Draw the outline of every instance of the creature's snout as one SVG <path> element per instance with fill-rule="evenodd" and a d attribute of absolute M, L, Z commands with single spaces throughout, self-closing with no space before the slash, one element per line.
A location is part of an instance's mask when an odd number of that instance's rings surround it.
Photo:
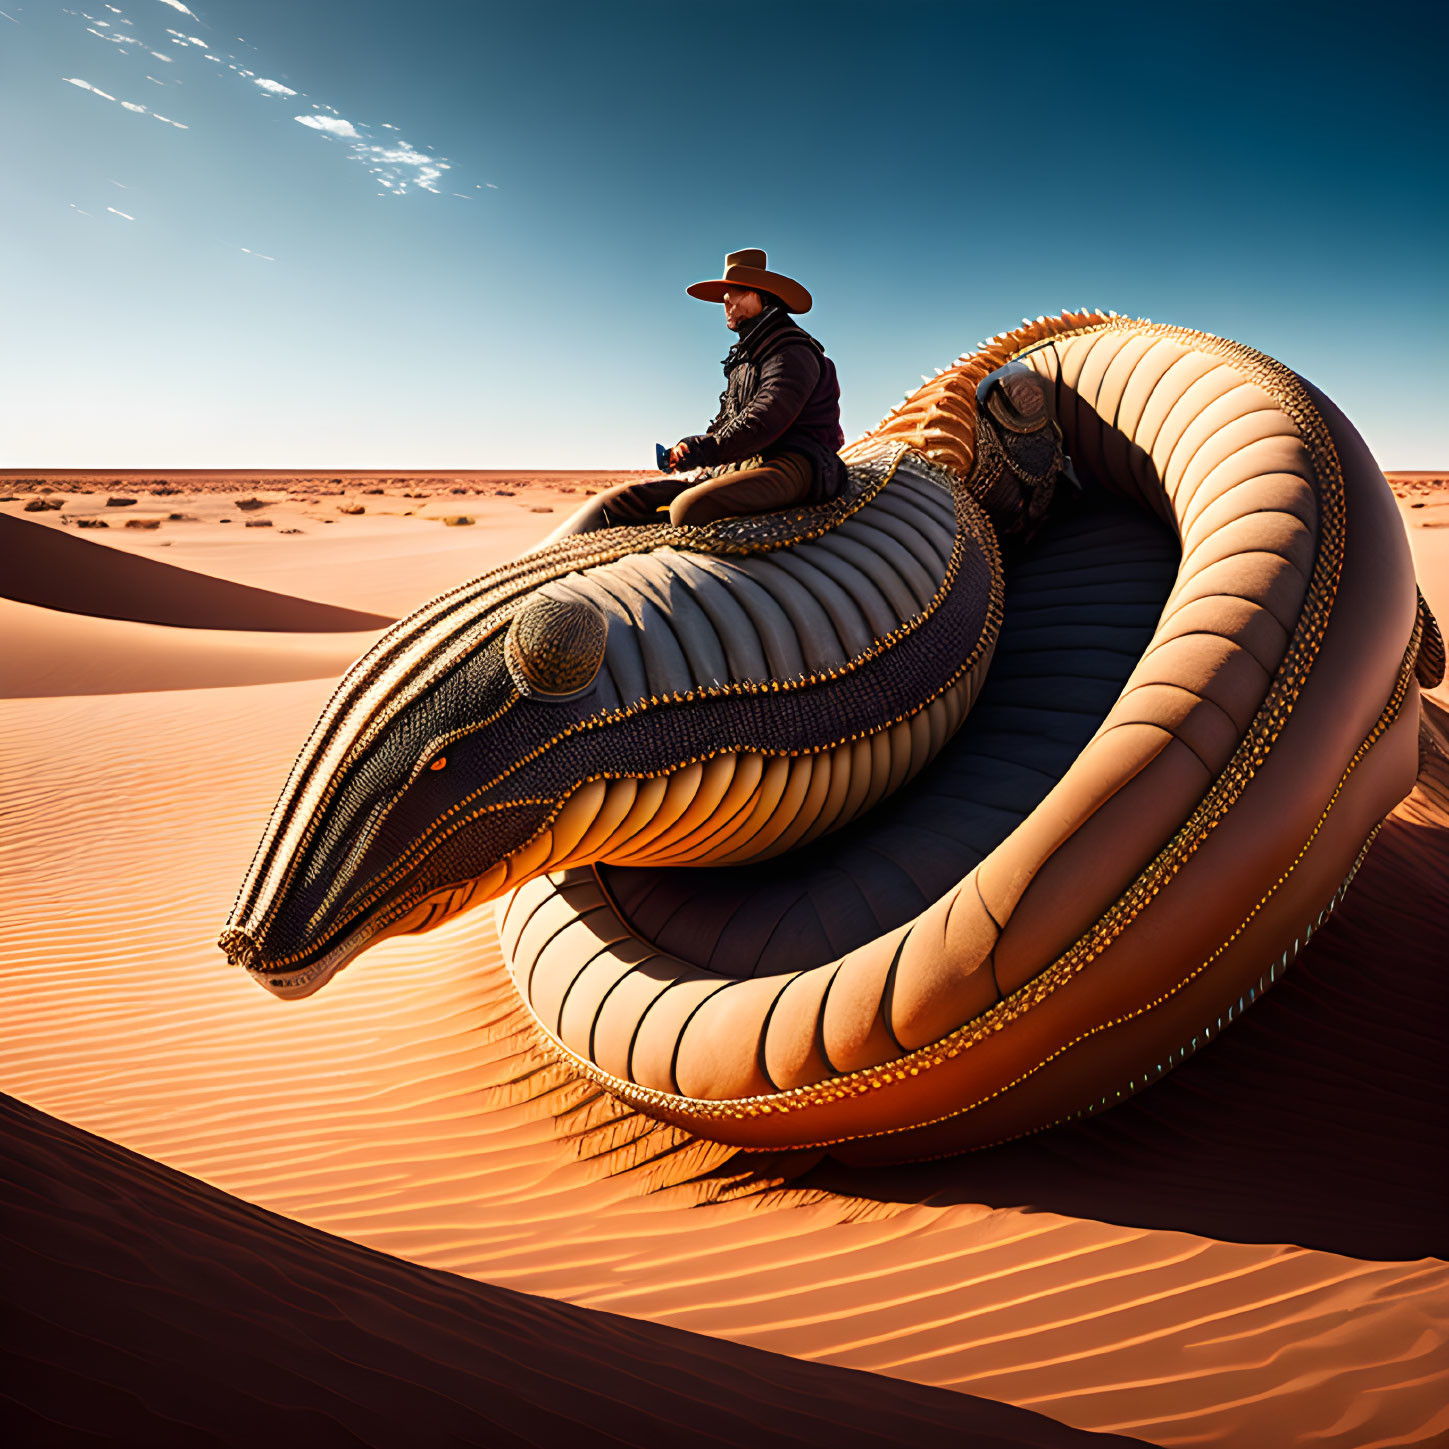
<path fill-rule="evenodd" d="M 258 963 L 260 951 L 253 939 L 243 931 L 233 928 L 226 928 L 219 937 L 217 944 L 219 948 L 226 956 L 229 964 L 251 969 Z"/>

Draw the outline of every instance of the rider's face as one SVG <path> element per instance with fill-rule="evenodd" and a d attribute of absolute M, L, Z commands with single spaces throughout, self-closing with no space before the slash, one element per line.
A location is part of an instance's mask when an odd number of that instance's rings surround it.
<path fill-rule="evenodd" d="M 759 315 L 763 310 L 763 303 L 757 292 L 750 290 L 742 290 L 728 289 L 723 294 L 723 302 L 726 324 L 730 331 L 737 331 L 741 322 Z"/>

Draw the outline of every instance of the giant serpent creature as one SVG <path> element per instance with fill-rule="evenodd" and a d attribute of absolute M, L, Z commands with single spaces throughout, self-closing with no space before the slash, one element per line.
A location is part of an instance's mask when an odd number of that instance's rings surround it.
<path fill-rule="evenodd" d="M 278 997 L 309 995 L 370 944 L 495 898 L 508 967 L 548 1049 L 644 1112 L 721 1142 L 768 1148 L 826 1145 L 847 1160 L 915 1158 L 979 1147 L 1113 1105 L 1202 1047 L 1284 973 L 1350 881 L 1381 820 L 1417 776 L 1418 688 L 1442 671 L 1442 642 L 1416 591 L 1405 535 L 1387 486 L 1361 439 L 1332 403 L 1282 364 L 1222 338 L 1118 317 L 1068 313 L 1006 333 L 936 376 L 851 449 L 848 492 L 823 507 L 681 528 L 663 524 L 564 537 L 441 597 L 393 627 L 344 678 L 290 774 L 220 944 Z M 1062 439 L 1086 486 L 1045 511 Z"/>

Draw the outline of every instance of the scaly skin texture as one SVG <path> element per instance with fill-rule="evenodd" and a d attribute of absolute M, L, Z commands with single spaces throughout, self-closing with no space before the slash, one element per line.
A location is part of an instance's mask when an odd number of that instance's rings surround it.
<path fill-rule="evenodd" d="M 1397 519 L 1374 464 L 1347 421 L 1289 370 L 1247 348 L 1202 334 L 1094 314 L 1063 314 L 997 337 L 929 381 L 846 454 L 862 470 L 851 495 L 824 509 L 687 530 L 620 530 L 570 539 L 423 608 L 359 662 L 320 721 L 279 803 L 221 944 L 278 995 L 307 995 L 375 938 L 432 925 L 469 903 L 504 896 L 504 945 L 545 1047 L 645 1112 L 718 1141 L 771 1148 L 835 1144 L 844 1156 L 904 1158 L 979 1146 L 1111 1105 L 1199 1048 L 1280 975 L 1348 882 L 1379 819 L 1410 787 L 1422 620 Z M 1153 641 L 1106 722 L 1047 799 L 930 911 L 837 960 L 754 981 L 747 961 L 714 975 L 641 943 L 584 866 L 756 860 L 852 822 L 942 748 L 976 693 L 1000 616 L 999 568 L 971 494 L 1001 498 L 1012 468 L 999 447 L 978 448 L 976 391 L 990 372 L 1021 358 L 1050 386 L 1070 450 L 1091 478 L 1165 520 L 1182 538 L 1183 566 Z M 722 601 L 762 581 L 710 573 L 727 566 L 798 570 L 901 502 L 929 540 L 933 485 L 955 510 L 949 555 L 868 641 L 820 661 L 765 656 L 759 618 L 754 661 L 722 655 L 742 626 Z M 682 622 L 696 601 L 712 616 L 679 661 L 612 662 L 606 671 L 620 707 L 591 712 L 552 702 L 502 646 L 503 631 L 536 590 L 560 606 L 611 605 L 646 650 L 657 610 Z M 972 553 L 989 560 L 986 607 L 966 608 Z M 568 996 L 573 1024 L 541 999 L 588 971 L 590 984 Z M 592 946 L 572 964 L 568 922 L 588 913 Z M 570 687 L 589 670 L 572 657 L 556 668 Z M 846 595 L 870 583 L 858 557 Z M 626 561 L 645 548 L 652 578 Z"/>

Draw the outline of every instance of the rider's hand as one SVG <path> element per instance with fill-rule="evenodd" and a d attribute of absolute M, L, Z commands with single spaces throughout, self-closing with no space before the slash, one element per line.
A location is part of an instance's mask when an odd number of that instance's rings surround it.
<path fill-rule="evenodd" d="M 681 441 L 674 446 L 670 452 L 669 457 L 671 467 L 676 470 L 685 462 L 689 455 L 689 448 L 686 442 Z"/>

